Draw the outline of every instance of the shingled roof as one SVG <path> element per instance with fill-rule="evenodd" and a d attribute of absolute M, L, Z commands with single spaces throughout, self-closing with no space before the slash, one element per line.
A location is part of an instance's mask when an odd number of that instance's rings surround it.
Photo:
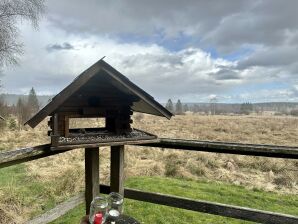
<path fill-rule="evenodd" d="M 173 114 L 156 101 L 150 95 L 133 83 L 126 77 L 106 62 L 101 59 L 86 70 L 82 73 L 58 94 L 43 108 L 29 120 L 24 124 L 27 124 L 33 128 L 41 122 L 45 117 L 52 115 L 59 107 L 63 106 L 64 102 L 74 94 L 82 87 L 89 82 L 94 82 L 94 77 L 97 77 L 96 82 L 100 82 L 104 77 L 108 77 L 111 83 L 114 87 L 125 95 L 126 94 L 132 95 L 138 98 L 139 100 L 133 103 L 132 108 L 133 111 L 141 112 L 155 115 L 159 116 L 163 116 L 170 119 Z"/>

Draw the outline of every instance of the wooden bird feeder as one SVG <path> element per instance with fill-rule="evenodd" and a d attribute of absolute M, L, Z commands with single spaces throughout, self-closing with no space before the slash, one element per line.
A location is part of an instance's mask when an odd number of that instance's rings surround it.
<path fill-rule="evenodd" d="M 51 138 L 52 149 L 63 149 L 72 148 L 78 145 L 82 147 L 95 147 L 105 145 L 120 145 L 153 142 L 157 140 L 157 136 L 131 127 L 133 111 L 141 112 L 165 117 L 170 119 L 172 114 L 143 90 L 134 84 L 127 78 L 103 60 L 101 59 L 81 74 L 71 83 L 58 94 L 43 108 L 29 120 L 25 123 L 33 128 L 49 115 L 50 117 L 48 124 L 50 129 L 48 133 Z M 71 129 L 69 126 L 69 118 L 105 118 L 105 127 Z"/>

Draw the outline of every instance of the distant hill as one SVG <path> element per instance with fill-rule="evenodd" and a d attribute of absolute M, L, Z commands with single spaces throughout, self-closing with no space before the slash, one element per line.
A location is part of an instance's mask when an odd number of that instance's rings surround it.
<path fill-rule="evenodd" d="M 267 111 L 284 112 L 288 112 L 293 109 L 298 109 L 298 102 L 266 102 L 264 103 L 254 103 L 252 104 L 254 109 L 254 111 Z M 219 113 L 237 113 L 240 111 L 241 105 L 243 103 L 216 103 L 215 106 L 216 106 L 215 110 Z M 190 110 L 194 112 L 206 112 L 210 111 L 211 104 L 209 103 L 188 103 L 182 102 L 183 105 L 187 105 L 189 109 Z M 8 105 L 16 105 L 17 102 L 19 97 L 25 99 L 29 96 L 27 95 L 13 94 L 1 94 L 0 97 L 3 97 L 5 101 Z M 53 95 L 41 95 L 36 97 L 38 98 L 41 107 L 45 106 L 48 103 L 50 99 L 54 97 Z M 164 107 L 167 104 L 163 103 Z"/>
<path fill-rule="evenodd" d="M 203 112 L 207 113 L 211 111 L 211 106 L 216 112 L 217 113 L 221 114 L 222 112 L 223 114 L 230 113 L 238 113 L 240 112 L 242 103 L 212 103 L 214 104 L 208 103 L 186 103 L 182 102 L 183 105 L 187 105 L 190 111 L 197 112 Z M 253 109 L 253 111 L 258 112 L 271 111 L 276 112 L 287 113 L 294 109 L 298 109 L 298 102 L 265 102 L 263 103 L 252 103 Z"/>
<path fill-rule="evenodd" d="M 18 100 L 20 97 L 26 100 L 28 96 L 29 95 L 12 94 L 1 94 L 0 97 L 3 97 L 4 100 L 9 106 L 16 105 Z M 39 102 L 41 107 L 45 106 L 53 96 L 45 95 L 39 95 L 41 96 L 37 96 Z"/>

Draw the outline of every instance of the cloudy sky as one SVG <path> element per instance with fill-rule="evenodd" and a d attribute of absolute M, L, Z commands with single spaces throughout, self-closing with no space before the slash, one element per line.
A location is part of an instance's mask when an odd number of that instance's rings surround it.
<path fill-rule="evenodd" d="M 72 0 L 47 0 L 47 12 L 40 23 L 39 31 L 34 30 L 30 25 L 23 22 L 20 26 L 22 36 L 19 38 L 24 42 L 25 52 L 18 67 L 4 70 L 5 76 L 1 77 L 3 86 L 2 92 L 13 93 L 27 93 L 33 85 L 38 94 L 56 94 L 80 73 L 102 57 L 106 56 L 105 60 L 157 99 L 164 103 L 169 97 L 176 101 L 179 97 L 183 102 L 207 102 L 215 96 L 219 102 L 231 102 L 298 101 L 298 1 L 263 0 L 255 1 L 239 0 L 213 1 L 185 0 L 160 0 L 152 1 L 138 0 L 108 1 L 90 0 L 86 1 Z"/>

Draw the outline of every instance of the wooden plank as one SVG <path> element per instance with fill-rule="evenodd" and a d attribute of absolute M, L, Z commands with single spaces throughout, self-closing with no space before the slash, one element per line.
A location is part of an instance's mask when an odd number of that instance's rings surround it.
<path fill-rule="evenodd" d="M 153 97 L 147 93 L 124 76 L 118 71 L 111 66 L 103 60 L 99 62 L 102 66 L 102 69 L 113 78 L 116 82 L 112 82 L 114 86 L 115 86 L 121 90 L 123 89 L 123 87 L 128 91 L 132 92 L 135 95 L 141 99 L 144 103 L 148 105 L 151 110 L 150 111 L 146 111 L 146 113 L 153 114 L 160 116 L 164 116 L 169 119 L 173 116 L 173 114 L 156 101 L 155 101 Z"/>
<path fill-rule="evenodd" d="M 77 195 L 58 205 L 54 208 L 43 214 L 25 223 L 28 224 L 44 224 L 49 223 L 64 215 L 68 212 L 73 209 L 77 206 L 84 202 L 85 196 L 84 198 L 84 193 L 80 193 L 82 194 Z"/>
<path fill-rule="evenodd" d="M 241 144 L 236 143 L 212 142 L 175 139 L 150 139 L 152 140 L 129 141 L 123 142 L 87 144 L 75 145 L 59 146 L 59 148 L 51 147 L 51 145 L 47 144 L 31 147 L 24 148 L 3 152 L 0 153 L 0 168 L 9 166 L 46 157 L 53 155 L 59 154 L 72 149 L 86 147 L 84 148 L 97 147 L 107 145 L 123 145 L 127 144 L 131 145 L 135 144 L 137 145 L 154 147 L 187 150 L 211 152 L 232 154 L 247 155 L 254 155 L 271 157 L 282 158 L 298 158 L 298 147 L 292 147 L 281 146 L 263 145 Z M 52 151 L 51 148 L 55 149 L 57 151 Z M 185 144 L 180 144 L 182 140 Z M 237 147 L 240 145 L 242 147 Z"/>
<path fill-rule="evenodd" d="M 100 68 L 99 64 L 100 60 L 94 64 L 82 73 L 69 85 L 63 89 L 60 93 L 55 96 L 49 104 L 48 104 L 42 109 L 33 117 L 24 124 L 27 124 L 33 128 L 42 121 L 45 117 L 49 115 L 59 107 L 59 106 L 82 86 L 93 76 L 98 72 L 99 72 Z"/>
<path fill-rule="evenodd" d="M 69 136 L 69 117 L 68 116 L 64 116 L 64 136 L 67 137 Z"/>
<path fill-rule="evenodd" d="M 59 133 L 58 134 L 59 120 L 58 113 L 55 113 L 53 117 L 53 123 L 54 121 L 53 130 L 53 135 L 58 135 Z"/>
<path fill-rule="evenodd" d="M 159 142 L 139 144 L 137 145 L 143 146 L 163 148 L 172 149 L 186 150 L 197 151 L 210 152 L 230 154 L 246 155 L 257 156 L 271 157 L 280 158 L 294 159 L 298 159 L 298 147 L 282 146 L 268 145 L 252 144 L 230 143 L 222 142 L 202 141 L 190 140 L 176 139 L 160 138 Z"/>
<path fill-rule="evenodd" d="M 92 203 L 93 198 L 99 194 L 99 187 L 98 189 L 99 183 L 99 149 L 98 147 L 96 148 L 86 148 L 85 151 L 85 192 L 86 210 L 86 214 L 89 214 L 90 206 L 91 201 Z"/>
<path fill-rule="evenodd" d="M 110 173 L 110 183 L 112 192 L 117 192 L 123 195 L 124 193 L 124 145 L 119 145 L 121 146 L 111 146 Z"/>
<path fill-rule="evenodd" d="M 150 140 L 148 136 L 148 139 L 132 140 L 125 140 L 109 142 L 108 141 L 106 142 L 88 143 L 84 143 L 76 144 L 70 145 L 72 144 L 66 145 L 53 146 L 52 145 L 51 150 L 56 151 L 72 149 L 81 148 L 90 148 L 104 146 L 111 146 L 124 145 L 147 144 L 154 142 L 158 142 L 159 140 L 154 136 L 152 136 Z"/>
<path fill-rule="evenodd" d="M 22 163 L 50 156 L 65 152 L 66 151 L 53 151 L 50 149 L 52 145 L 48 144 L 43 144 L 45 145 L 41 145 L 32 147 L 23 148 L 15 150 L 8 151 L 2 152 L 0 154 L 0 168 L 2 168 Z M 69 148 L 67 151 L 71 150 L 71 148 Z"/>

